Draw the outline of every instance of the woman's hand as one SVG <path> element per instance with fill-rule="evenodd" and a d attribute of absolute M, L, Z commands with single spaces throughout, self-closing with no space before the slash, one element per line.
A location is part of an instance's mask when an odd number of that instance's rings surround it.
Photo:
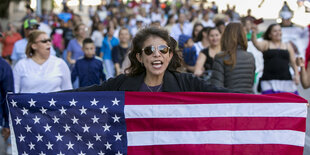
<path fill-rule="evenodd" d="M 258 31 L 258 28 L 256 24 L 252 24 L 251 28 L 252 34 L 253 35 L 257 36 L 256 35 Z"/>
<path fill-rule="evenodd" d="M 76 60 L 72 59 L 71 59 L 69 63 L 71 64 L 75 64 L 76 62 Z"/>
<path fill-rule="evenodd" d="M 203 72 L 203 70 L 199 69 L 194 71 L 194 75 L 199 77 L 202 76 Z"/>
<path fill-rule="evenodd" d="M 305 65 L 304 61 L 302 57 L 297 57 L 296 60 L 296 65 L 299 67 L 304 67 Z"/>

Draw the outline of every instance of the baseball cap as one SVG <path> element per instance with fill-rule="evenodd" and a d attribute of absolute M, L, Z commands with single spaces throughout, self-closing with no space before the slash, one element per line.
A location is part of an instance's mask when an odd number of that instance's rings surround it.
<path fill-rule="evenodd" d="M 179 48 L 184 48 L 184 45 L 191 37 L 187 35 L 183 34 L 182 33 L 179 37 L 178 44 L 179 42 L 178 46 L 179 44 Z"/>
<path fill-rule="evenodd" d="M 26 19 L 24 22 L 24 29 L 37 28 L 39 27 L 39 25 L 36 19 Z"/>
<path fill-rule="evenodd" d="M 288 11 L 283 11 L 280 13 L 280 17 L 285 20 L 287 20 L 291 18 L 292 18 L 293 15 L 292 12 Z"/>

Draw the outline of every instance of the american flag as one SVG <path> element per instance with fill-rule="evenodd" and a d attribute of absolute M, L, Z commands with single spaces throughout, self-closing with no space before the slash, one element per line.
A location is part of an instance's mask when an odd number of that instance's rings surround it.
<path fill-rule="evenodd" d="M 7 99 L 10 112 L 12 144 L 15 154 L 44 155 L 56 154 L 61 155 L 123 155 L 127 154 L 138 155 L 152 155 L 213 154 L 225 155 L 242 154 L 302 154 L 304 145 L 307 110 L 306 106 L 307 100 L 293 94 L 285 93 L 273 95 L 258 95 L 187 92 L 171 93 L 127 92 L 76 92 L 70 93 L 24 94 L 9 94 Z"/>

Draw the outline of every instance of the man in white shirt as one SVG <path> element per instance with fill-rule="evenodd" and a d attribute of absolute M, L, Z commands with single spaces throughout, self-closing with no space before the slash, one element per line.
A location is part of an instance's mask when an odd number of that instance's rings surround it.
<path fill-rule="evenodd" d="M 210 19 L 209 12 L 207 12 L 203 15 L 203 19 L 201 20 L 201 24 L 205 27 L 214 27 L 215 26 L 214 22 Z"/>
<path fill-rule="evenodd" d="M 171 34 L 170 35 L 176 40 L 178 40 L 180 35 L 183 34 L 190 36 L 191 36 L 193 27 L 191 23 L 189 23 L 186 21 L 186 17 L 184 13 L 180 13 L 178 17 L 178 23 L 173 26 L 171 30 Z"/>

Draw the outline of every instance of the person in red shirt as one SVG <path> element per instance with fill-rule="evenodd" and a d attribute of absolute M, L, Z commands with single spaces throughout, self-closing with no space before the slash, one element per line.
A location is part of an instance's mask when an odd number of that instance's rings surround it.
<path fill-rule="evenodd" d="M 0 41 L 2 44 L 3 45 L 2 50 L 2 57 L 8 61 L 11 65 L 11 61 L 10 56 L 11 56 L 14 45 L 15 42 L 23 38 L 21 36 L 16 30 L 16 27 L 12 24 L 8 24 L 8 30 L 2 34 L 1 38 L 0 36 Z"/>

